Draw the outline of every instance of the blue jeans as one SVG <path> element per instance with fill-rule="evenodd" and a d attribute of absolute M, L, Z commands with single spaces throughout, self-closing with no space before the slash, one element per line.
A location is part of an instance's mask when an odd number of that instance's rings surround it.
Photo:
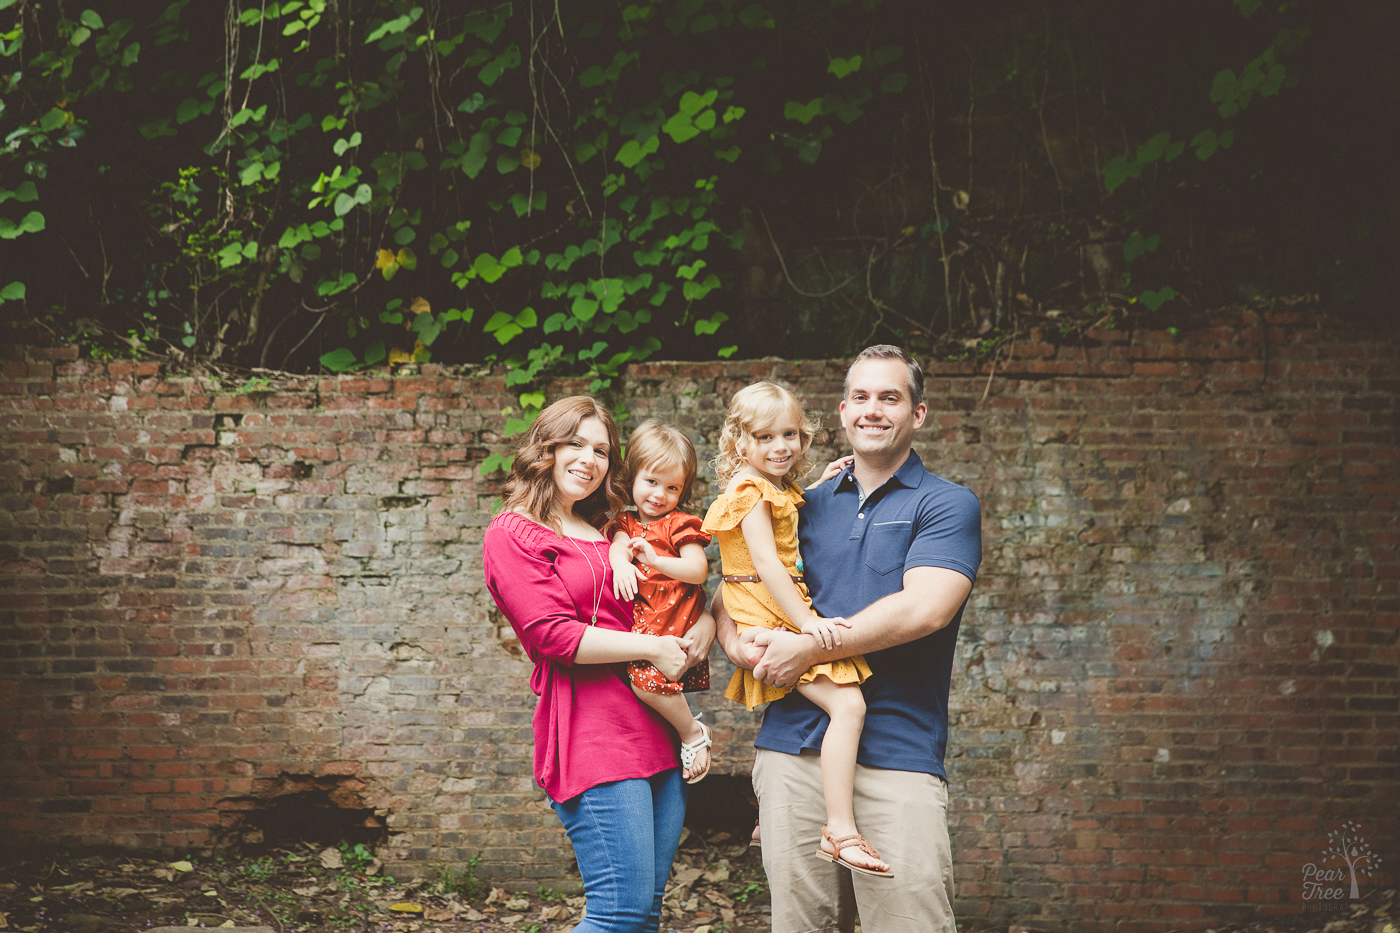
<path fill-rule="evenodd" d="M 586 917 L 572 933 L 657 933 L 662 899 L 680 837 L 688 793 L 679 769 L 670 769 L 646 779 L 632 779 L 598 785 L 567 801 L 551 802 L 574 847 L 587 897 Z"/>

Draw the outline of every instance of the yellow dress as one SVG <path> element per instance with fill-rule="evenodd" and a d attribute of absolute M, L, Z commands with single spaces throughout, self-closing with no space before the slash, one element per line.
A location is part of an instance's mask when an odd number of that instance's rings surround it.
<path fill-rule="evenodd" d="M 703 530 L 717 537 L 720 547 L 724 576 L 758 575 L 740 527 L 741 520 L 762 500 L 769 503 L 772 512 L 774 536 L 778 555 L 791 576 L 798 576 L 797 508 L 805 502 L 799 488 L 790 485 L 780 490 L 767 480 L 745 477 L 712 503 L 704 521 Z M 795 632 L 801 630 L 787 618 L 762 582 L 724 582 L 723 587 L 723 605 L 740 632 L 756 626 L 772 629 L 783 627 Z M 780 688 L 758 681 L 749 670 L 738 668 L 725 692 L 727 698 L 744 704 L 749 710 L 787 695 L 793 688 Z M 798 684 L 810 683 L 823 674 L 836 683 L 861 683 L 872 674 L 862 656 L 814 665 L 799 678 Z M 805 583 L 797 582 L 798 591 L 810 607 L 811 602 Z"/>

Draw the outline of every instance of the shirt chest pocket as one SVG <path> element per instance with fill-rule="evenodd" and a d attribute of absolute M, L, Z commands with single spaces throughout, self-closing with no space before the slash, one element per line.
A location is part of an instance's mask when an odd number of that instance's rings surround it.
<path fill-rule="evenodd" d="M 865 564 L 877 574 L 885 575 L 903 567 L 912 539 L 913 527 L 911 521 L 892 521 L 873 524 L 868 531 L 865 550 Z"/>

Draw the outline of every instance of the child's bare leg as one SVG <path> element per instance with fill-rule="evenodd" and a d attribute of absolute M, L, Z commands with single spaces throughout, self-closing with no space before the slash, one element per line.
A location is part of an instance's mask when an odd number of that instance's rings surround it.
<path fill-rule="evenodd" d="M 690 711 L 689 705 L 682 694 L 668 695 L 653 693 L 640 689 L 634 684 L 632 690 L 641 701 L 661 715 L 677 732 L 682 742 L 693 742 L 702 738 L 704 734 L 699 722 Z M 706 770 L 709 762 L 709 749 L 703 748 L 698 751 L 693 768 L 683 770 L 683 777 L 687 779 Z"/>
<path fill-rule="evenodd" d="M 797 690 L 827 713 L 830 719 L 821 750 L 821 765 L 828 831 L 833 839 L 857 833 L 853 810 L 854 778 L 858 748 L 865 715 L 865 702 L 858 684 L 836 684 L 825 676 L 819 676 L 813 683 L 798 685 Z M 878 871 L 890 870 L 888 864 L 852 846 L 842 850 L 842 858 L 854 864 Z M 829 850 L 824 839 L 821 847 Z"/>

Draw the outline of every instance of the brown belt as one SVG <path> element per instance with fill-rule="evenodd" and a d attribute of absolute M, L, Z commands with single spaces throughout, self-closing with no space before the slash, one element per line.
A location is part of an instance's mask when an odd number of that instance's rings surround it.
<path fill-rule="evenodd" d="M 724 575 L 722 581 L 729 583 L 758 583 L 762 582 L 760 577 L 756 575 Z M 795 583 L 801 583 L 804 579 L 800 576 L 791 576 L 790 579 Z"/>

